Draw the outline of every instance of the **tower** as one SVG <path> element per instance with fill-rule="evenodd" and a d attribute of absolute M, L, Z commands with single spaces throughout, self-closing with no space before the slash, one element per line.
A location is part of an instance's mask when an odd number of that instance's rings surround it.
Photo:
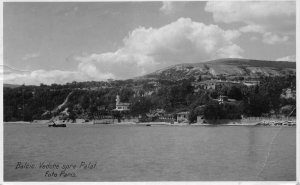
<path fill-rule="evenodd" d="M 116 105 L 120 104 L 120 96 L 118 94 L 116 97 Z"/>

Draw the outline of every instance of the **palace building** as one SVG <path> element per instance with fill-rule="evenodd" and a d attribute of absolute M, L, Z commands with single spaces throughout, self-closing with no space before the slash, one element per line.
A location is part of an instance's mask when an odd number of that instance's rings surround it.
<path fill-rule="evenodd" d="M 116 97 L 116 109 L 115 107 L 114 111 L 121 111 L 119 112 L 124 111 L 129 111 L 130 109 L 129 110 L 130 103 L 120 102 L 120 97 L 118 94 Z"/>

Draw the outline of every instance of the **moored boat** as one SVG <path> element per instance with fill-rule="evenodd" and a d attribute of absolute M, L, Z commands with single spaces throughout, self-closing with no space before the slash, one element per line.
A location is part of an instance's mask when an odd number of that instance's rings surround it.
<path fill-rule="evenodd" d="M 66 127 L 66 124 L 57 124 L 53 121 L 52 120 L 53 124 L 49 124 L 48 127 Z"/>
<path fill-rule="evenodd" d="M 48 127 L 66 127 L 66 124 L 50 124 L 52 125 L 48 125 Z"/>

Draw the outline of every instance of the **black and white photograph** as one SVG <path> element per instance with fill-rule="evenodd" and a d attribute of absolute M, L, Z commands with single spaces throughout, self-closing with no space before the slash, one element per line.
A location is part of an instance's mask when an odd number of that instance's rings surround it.
<path fill-rule="evenodd" d="M 188 182 L 201 181 L 210 182 L 247 181 L 249 185 L 254 181 L 288 181 L 289 185 L 296 184 L 296 23 L 297 1 L 225 1 L 128 1 L 66 2 L 3 2 L 3 61 L 1 66 L 3 89 L 3 182 L 10 182 Z"/>

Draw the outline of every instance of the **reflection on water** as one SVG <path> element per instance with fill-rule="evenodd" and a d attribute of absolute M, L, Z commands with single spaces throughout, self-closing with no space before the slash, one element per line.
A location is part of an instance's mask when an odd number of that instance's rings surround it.
<path fill-rule="evenodd" d="M 256 158 L 257 158 L 257 154 L 256 154 L 255 150 L 259 149 L 259 147 L 265 148 L 265 146 L 256 146 L 254 145 L 258 142 L 255 141 L 255 129 L 248 129 L 246 134 L 247 134 L 248 138 L 247 136 L 248 143 L 249 142 L 247 146 L 248 146 L 247 149 L 247 159 L 251 164 L 251 162 L 255 162 Z"/>
<path fill-rule="evenodd" d="M 273 180 L 295 180 L 296 164 L 296 128 L 288 128 L 263 127 L 223 126 L 212 127 L 194 126 L 187 127 L 173 126 L 158 126 L 148 127 L 144 126 L 108 125 L 71 125 L 66 128 L 49 128 L 44 125 L 28 125 L 4 124 L 4 181 L 11 181 L 211 181 L 216 180 L 220 181 Z M 75 173 L 77 177 L 45 177 L 45 170 L 36 169 L 30 170 L 26 169 L 16 170 L 15 168 L 18 161 L 36 163 L 43 161 L 62 164 L 71 164 L 83 162 L 97 162 L 96 169 L 74 169 L 69 172 Z M 270 154 L 264 169 L 260 175 L 257 175 L 262 168 L 270 149 Z M 272 138 L 278 133 L 271 147 L 270 146 Z"/>

